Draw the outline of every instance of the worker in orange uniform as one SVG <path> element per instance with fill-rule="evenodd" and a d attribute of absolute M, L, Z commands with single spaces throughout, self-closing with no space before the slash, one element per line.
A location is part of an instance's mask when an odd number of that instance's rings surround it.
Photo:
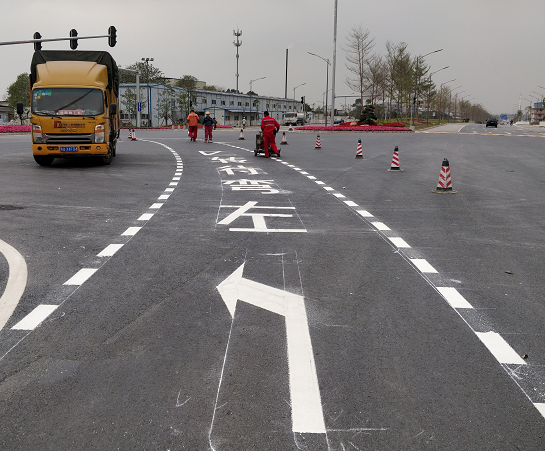
<path fill-rule="evenodd" d="M 187 118 L 189 131 L 190 140 L 192 141 L 196 141 L 199 121 L 199 116 L 195 113 L 193 108 Z"/>
<path fill-rule="evenodd" d="M 263 141 L 265 156 L 267 158 L 269 158 L 269 145 L 270 145 L 276 156 L 280 156 L 275 141 L 275 134 L 279 131 L 280 127 L 279 123 L 274 118 L 269 116 L 269 112 L 265 110 L 264 116 L 261 122 L 261 129 L 263 132 Z"/>

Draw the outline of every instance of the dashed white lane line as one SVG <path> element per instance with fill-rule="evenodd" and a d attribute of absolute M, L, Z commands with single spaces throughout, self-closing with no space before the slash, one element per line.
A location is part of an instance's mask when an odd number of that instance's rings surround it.
<path fill-rule="evenodd" d="M 473 309 L 472 305 L 453 287 L 437 287 L 438 290 L 451 306 L 452 308 L 459 309 L 457 308 L 464 309 Z"/>
<path fill-rule="evenodd" d="M 399 237 L 393 237 L 387 236 L 388 240 L 395 246 L 398 248 L 411 248 L 411 246 L 409 244 L 405 242 L 405 240 Z"/>
<path fill-rule="evenodd" d="M 146 221 L 150 220 L 153 216 L 155 214 L 151 213 L 144 213 L 136 220 L 141 221 Z"/>
<path fill-rule="evenodd" d="M 58 305 L 41 304 L 34 309 L 20 321 L 11 328 L 14 330 L 33 330 L 40 324 L 52 313 L 58 308 Z"/>
<path fill-rule="evenodd" d="M 492 331 L 484 333 L 476 332 L 477 336 L 499 362 L 503 364 L 511 364 L 526 365 L 526 363 L 511 347 L 498 333 Z"/>
<path fill-rule="evenodd" d="M 110 244 L 96 256 L 101 257 L 109 257 L 113 256 L 116 252 L 122 248 L 124 244 Z"/>
<path fill-rule="evenodd" d="M 425 259 L 420 259 L 414 258 L 409 260 L 415 265 L 417 269 L 423 273 L 437 273 L 437 270 L 430 265 Z"/>
<path fill-rule="evenodd" d="M 163 203 L 155 203 L 150 206 L 150 209 L 160 209 L 163 205 Z"/>
<path fill-rule="evenodd" d="M 67 281 L 62 285 L 81 285 L 93 275 L 98 269 L 99 268 L 82 268 L 73 276 Z"/>
<path fill-rule="evenodd" d="M 388 231 L 391 230 L 390 228 L 383 223 L 381 222 L 372 222 L 371 224 L 378 230 L 384 231 Z"/>

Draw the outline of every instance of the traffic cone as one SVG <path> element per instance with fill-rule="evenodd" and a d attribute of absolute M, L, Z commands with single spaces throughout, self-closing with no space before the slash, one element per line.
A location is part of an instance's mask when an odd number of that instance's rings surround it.
<path fill-rule="evenodd" d="M 355 158 L 364 158 L 362 152 L 362 148 L 361 139 L 358 139 L 357 150 L 357 152 Z"/>
<path fill-rule="evenodd" d="M 282 145 L 286 145 L 288 144 L 285 132 L 283 132 L 283 135 L 281 143 Z"/>
<path fill-rule="evenodd" d="M 237 139 L 241 140 L 245 140 L 243 132 L 243 129 L 241 129 L 239 138 Z"/>
<path fill-rule="evenodd" d="M 398 146 L 395 146 L 391 164 L 391 168 L 387 170 L 390 171 L 402 171 L 402 169 L 400 169 L 399 155 L 398 152 Z"/>
<path fill-rule="evenodd" d="M 441 166 L 441 170 L 436 190 L 432 190 L 432 192 L 437 193 L 457 193 L 457 191 L 453 190 L 452 185 L 449 162 L 445 157 Z"/>
<path fill-rule="evenodd" d="M 315 147 L 315 149 L 320 149 L 321 147 L 321 141 L 319 133 L 317 136 Z"/>
<path fill-rule="evenodd" d="M 132 129 L 131 136 L 131 140 L 134 140 L 132 141 L 136 140 L 136 136 L 135 131 L 136 130 Z"/>
<path fill-rule="evenodd" d="M 130 127 L 128 130 L 128 139 L 131 139 L 132 137 L 132 130 Z"/>

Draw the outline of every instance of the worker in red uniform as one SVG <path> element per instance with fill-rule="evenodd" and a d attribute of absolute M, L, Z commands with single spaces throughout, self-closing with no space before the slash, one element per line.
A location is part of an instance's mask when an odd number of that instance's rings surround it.
<path fill-rule="evenodd" d="M 187 118 L 190 140 L 192 141 L 196 141 L 199 121 L 199 116 L 195 113 L 193 108 Z"/>
<path fill-rule="evenodd" d="M 279 123 L 274 118 L 269 116 L 269 112 L 265 110 L 264 116 L 261 122 L 261 129 L 263 133 L 263 141 L 265 156 L 267 159 L 269 156 L 269 144 L 277 157 L 279 154 L 278 149 L 275 142 L 275 134 L 279 131 L 280 127 Z"/>

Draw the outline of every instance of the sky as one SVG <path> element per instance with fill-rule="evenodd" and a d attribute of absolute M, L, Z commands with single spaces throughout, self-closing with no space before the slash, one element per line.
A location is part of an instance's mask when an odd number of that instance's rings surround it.
<path fill-rule="evenodd" d="M 296 98 L 305 96 L 308 104 L 322 104 L 326 88 L 326 63 L 308 52 L 333 61 L 334 45 L 334 0 L 158 0 L 95 0 L 91 2 L 79 0 L 25 0 L 21 2 L 1 0 L 0 42 L 29 40 L 37 30 L 45 38 L 68 37 L 70 29 L 76 29 L 79 36 L 105 35 L 110 25 L 117 27 L 117 45 L 110 49 L 106 38 L 79 41 L 78 50 L 107 50 L 122 68 L 148 57 L 168 77 L 194 76 L 208 84 L 229 88 L 236 88 L 236 51 L 233 30 L 242 30 L 239 63 L 239 91 L 248 92 L 250 80 L 266 77 L 253 83 L 253 90 L 261 95 L 285 97 L 286 49 L 289 50 L 287 95 Z M 424 58 L 433 71 L 449 66 L 432 76 L 437 85 L 445 83 L 467 100 L 480 104 L 492 114 L 516 112 L 521 102 L 523 108 L 545 92 L 545 64 L 543 53 L 543 19 L 545 15 L 545 0 L 418 0 L 404 1 L 338 0 L 337 42 L 335 78 L 336 106 L 352 100 L 353 91 L 346 86 L 346 37 L 352 28 L 361 26 L 368 29 L 375 42 L 374 53 L 385 55 L 385 42 L 406 42 L 411 55 L 416 56 L 443 49 Z M 1 46 L 0 98 L 4 98 L 8 87 L 20 73 L 29 72 L 33 49 L 32 44 Z M 68 40 L 56 43 L 43 43 L 43 49 L 69 49 Z M 332 82 L 332 69 L 329 70 L 329 89 Z"/>

